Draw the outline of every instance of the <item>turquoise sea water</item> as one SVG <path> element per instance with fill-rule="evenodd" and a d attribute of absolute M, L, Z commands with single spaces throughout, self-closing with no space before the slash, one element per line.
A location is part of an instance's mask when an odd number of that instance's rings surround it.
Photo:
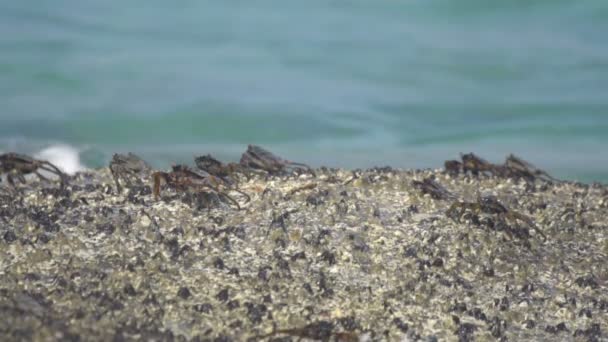
<path fill-rule="evenodd" d="M 209 153 L 228 160 L 236 160 L 249 143 L 260 144 L 288 158 L 316 165 L 355 167 L 390 165 L 398 167 L 440 167 L 445 159 L 456 159 L 459 153 L 472 151 L 497 163 L 512 151 L 557 176 L 568 179 L 608 181 L 608 2 L 604 0 L 530 0 L 484 1 L 480 0 L 270 1 L 136 0 L 132 1 L 44 0 L 36 2 L 0 0 L 0 150 L 33 153 L 50 146 L 70 146 L 78 151 L 82 163 L 92 167 L 106 164 L 113 152 L 134 151 L 161 168 L 175 162 L 191 161 L 192 156 Z"/>

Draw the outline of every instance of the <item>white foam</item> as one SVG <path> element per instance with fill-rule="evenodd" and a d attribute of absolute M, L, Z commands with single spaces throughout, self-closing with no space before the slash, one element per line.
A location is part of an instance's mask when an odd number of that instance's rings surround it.
<path fill-rule="evenodd" d="M 67 145 L 54 145 L 49 147 L 48 147 L 35 154 L 35 158 L 45 160 L 55 165 L 64 172 L 68 174 L 72 174 L 87 169 L 81 164 L 78 149 Z"/>

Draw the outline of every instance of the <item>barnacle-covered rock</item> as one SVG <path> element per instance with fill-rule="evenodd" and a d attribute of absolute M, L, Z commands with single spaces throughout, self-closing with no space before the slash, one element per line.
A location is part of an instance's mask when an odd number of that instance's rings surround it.
<path fill-rule="evenodd" d="M 498 340 L 603 340 L 608 335 L 608 190 L 607 186 L 547 181 L 539 177 L 499 178 L 425 170 L 410 171 L 381 168 L 352 172 L 323 168 L 295 175 L 254 174 L 239 178 L 238 189 L 250 197 L 250 201 L 241 200 L 241 211 L 226 203 L 213 191 L 168 192 L 162 199 L 154 200 L 149 172 L 144 166 L 121 182 L 129 191 L 113 192 L 116 182 L 109 168 L 75 175 L 59 194 L 57 185 L 39 182 L 0 189 L 0 340 L 153 339 L 235 340 L 297 338 L 327 340 Z M 505 209 L 491 211 L 482 199 L 490 196 Z M 532 222 L 547 238 L 538 239 L 528 231 Z M 512 167 L 536 175 L 530 166 L 512 161 Z M 506 210 L 522 214 L 516 219 L 504 219 Z"/>

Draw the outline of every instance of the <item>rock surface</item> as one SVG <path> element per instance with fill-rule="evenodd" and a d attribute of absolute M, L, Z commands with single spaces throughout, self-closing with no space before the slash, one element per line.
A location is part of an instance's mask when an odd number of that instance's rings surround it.
<path fill-rule="evenodd" d="M 486 176 L 450 175 L 438 170 L 407 171 L 385 168 L 360 171 L 318 169 L 311 175 L 241 177 L 239 189 L 252 198 L 246 203 L 238 192 L 229 194 L 242 205 L 239 211 L 212 192 L 179 192 L 164 188 L 161 199 L 155 201 L 148 178 L 126 187 L 118 194 L 110 170 L 104 169 L 74 175 L 65 188 L 33 180 L 15 190 L 0 183 L 0 340 L 206 340 L 217 341 L 310 339 L 351 341 L 358 340 L 567 340 L 596 341 L 608 339 L 608 186 L 517 180 Z M 456 217 L 445 214 L 455 202 L 475 203 L 479 194 L 495 196 L 506 208 L 530 218 L 547 239 L 520 221 L 501 220 L 497 214 L 463 207 Z M 411 183 L 430 177 L 451 196 L 432 196 Z"/>

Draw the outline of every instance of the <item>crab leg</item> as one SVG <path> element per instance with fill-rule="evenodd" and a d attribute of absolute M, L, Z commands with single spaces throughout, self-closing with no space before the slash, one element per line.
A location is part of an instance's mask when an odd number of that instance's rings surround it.
<path fill-rule="evenodd" d="M 50 180 L 37 171 L 34 172 L 41 180 L 49 182 L 48 181 Z"/>
<path fill-rule="evenodd" d="M 250 202 L 251 201 L 251 197 L 247 194 L 244 192 L 237 189 L 233 189 L 233 191 L 237 192 L 242 195 L 246 197 L 246 203 Z"/>
<path fill-rule="evenodd" d="M 40 161 L 39 164 L 39 168 L 44 170 L 55 174 L 60 177 L 61 181 L 61 187 L 63 188 L 65 185 L 66 179 L 66 175 L 54 165 L 51 163 L 47 161 Z M 37 172 L 35 173 L 42 179 L 47 181 L 49 180 L 42 176 Z"/>
<path fill-rule="evenodd" d="M 13 187 L 16 187 L 15 182 L 13 177 L 17 176 L 18 175 L 14 175 L 10 173 L 8 174 L 7 175 L 7 179 L 9 184 Z"/>
<path fill-rule="evenodd" d="M 56 167 L 56 166 L 51 163 L 47 161 L 40 161 L 40 168 L 53 173 L 61 177 L 63 177 L 63 172 Z"/>
<path fill-rule="evenodd" d="M 231 202 L 234 203 L 238 210 L 241 210 L 241 208 L 237 201 L 230 196 L 225 193 L 221 192 L 220 192 L 218 194 L 226 198 Z"/>
<path fill-rule="evenodd" d="M 236 200 L 224 192 L 222 192 L 219 188 L 219 186 L 215 186 L 209 183 L 202 183 L 201 186 L 210 188 L 211 189 L 217 193 L 219 195 L 221 195 L 225 197 L 230 201 L 235 204 L 239 211 L 241 209 L 240 206 Z"/>
<path fill-rule="evenodd" d="M 153 175 L 153 183 L 154 181 L 153 188 L 153 193 L 156 200 L 158 200 L 160 193 L 161 180 L 163 180 L 168 183 L 168 176 L 166 173 L 162 172 L 155 172 Z"/>
<path fill-rule="evenodd" d="M 512 218 L 518 219 L 524 222 L 533 229 L 540 235 L 542 236 L 544 240 L 547 240 L 547 236 L 538 228 L 530 218 L 522 214 L 512 211 L 510 211 L 509 214 Z"/>

